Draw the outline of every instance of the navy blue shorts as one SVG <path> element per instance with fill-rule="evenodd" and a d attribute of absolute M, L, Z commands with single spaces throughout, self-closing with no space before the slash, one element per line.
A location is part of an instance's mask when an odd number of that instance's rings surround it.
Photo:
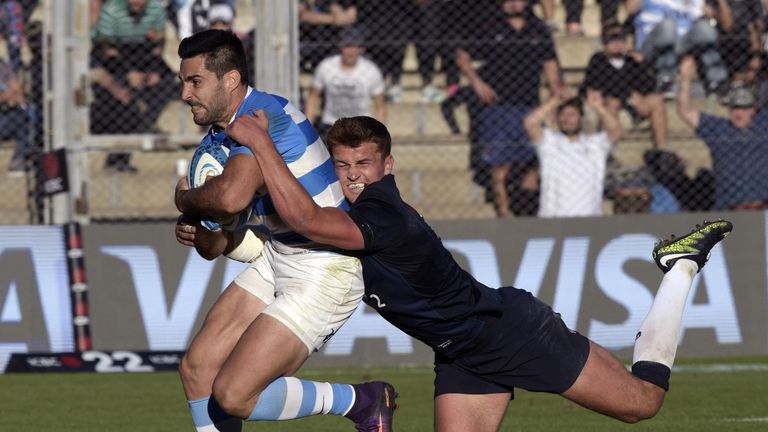
<path fill-rule="evenodd" d="M 504 165 L 515 162 L 522 163 L 531 161 L 537 156 L 523 125 L 523 120 L 529 111 L 530 107 L 518 106 L 490 105 L 482 108 L 478 118 L 479 139 L 481 144 L 481 159 L 492 166 Z"/>
<path fill-rule="evenodd" d="M 510 287 L 500 288 L 505 306 L 504 316 L 488 322 L 495 335 L 491 341 L 475 347 L 453 359 L 435 355 L 435 396 L 447 393 L 475 394 L 510 393 L 517 387 L 531 391 L 561 393 L 571 387 L 581 372 L 589 354 L 589 342 L 586 337 L 568 328 L 557 313 L 547 305 L 526 291 Z"/>

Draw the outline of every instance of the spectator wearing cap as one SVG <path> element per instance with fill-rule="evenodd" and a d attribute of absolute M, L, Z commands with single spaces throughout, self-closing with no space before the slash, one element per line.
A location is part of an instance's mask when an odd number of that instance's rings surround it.
<path fill-rule="evenodd" d="M 613 201 L 613 214 L 633 214 L 642 213 L 663 214 L 676 213 L 682 210 L 705 210 L 699 203 L 695 203 L 695 208 L 686 207 L 685 198 L 691 195 L 692 188 L 701 188 L 702 192 L 706 192 L 706 185 L 701 181 L 706 180 L 702 174 L 696 179 L 688 178 L 683 169 L 676 172 L 677 177 L 673 179 L 666 178 L 662 180 L 657 175 L 658 169 L 649 165 L 648 155 L 669 157 L 679 160 L 673 153 L 657 150 L 650 150 L 644 154 L 645 166 L 629 166 L 611 170 L 606 177 L 606 196 Z M 673 190 L 688 187 L 685 191 L 687 195 L 680 200 Z M 674 180 L 674 186 L 672 190 L 665 181 Z"/>
<path fill-rule="evenodd" d="M 193 34 L 210 28 L 213 21 L 211 18 L 211 10 L 221 4 L 233 7 L 234 0 L 170 0 L 166 11 L 168 19 L 176 28 L 179 41 Z M 107 2 L 103 0 L 97 0 L 102 1 Z"/>
<path fill-rule="evenodd" d="M 624 26 L 617 23 L 609 23 L 604 26 L 602 36 L 603 50 L 594 54 L 589 62 L 581 91 L 582 95 L 589 89 L 600 92 L 604 99 L 607 109 L 617 116 L 622 107 L 631 113 L 634 120 L 649 119 L 655 148 L 664 147 L 667 140 L 667 116 L 663 96 L 655 90 L 655 79 L 653 71 L 639 58 L 636 52 L 628 50 L 627 35 Z"/>
<path fill-rule="evenodd" d="M 232 6 L 226 3 L 218 4 L 211 5 L 208 14 L 208 19 L 211 28 L 217 28 L 213 26 L 217 26 L 221 29 L 232 30 L 233 23 L 235 14 Z"/>
<path fill-rule="evenodd" d="M 682 120 L 694 129 L 698 137 L 704 141 L 710 150 L 715 180 L 715 208 L 719 210 L 733 209 L 734 210 L 768 208 L 768 178 L 765 174 L 765 168 L 768 164 L 768 116 L 765 111 L 757 112 L 755 95 L 750 88 L 741 86 L 731 87 L 724 101 L 728 106 L 729 117 L 725 118 L 697 111 L 691 105 L 691 84 L 696 69 L 692 57 L 684 57 L 680 64 L 680 89 L 677 96 L 677 111 Z"/>
<path fill-rule="evenodd" d="M 606 196 L 613 201 L 613 214 L 633 214 L 655 212 L 653 206 L 655 195 L 652 189 L 655 183 L 653 178 L 645 167 L 625 167 L 608 173 L 605 186 Z M 667 191 L 665 198 L 673 200 L 669 209 L 662 207 L 658 213 L 668 213 L 679 211 L 679 207 L 675 205 L 674 197 Z"/>
<path fill-rule="evenodd" d="M 235 9 L 229 3 L 212 4 L 208 13 L 208 18 L 211 29 L 225 30 L 233 32 L 242 42 L 246 58 L 246 62 L 248 70 L 248 82 L 250 86 L 255 87 L 254 81 L 255 73 L 254 69 L 255 63 L 255 44 L 256 30 L 255 28 L 244 34 L 234 29 Z"/>
<path fill-rule="evenodd" d="M 325 58 L 316 68 L 312 85 L 307 98 L 305 110 L 307 116 L 322 136 L 338 118 L 364 115 L 373 117 L 382 122 L 386 122 L 385 87 L 382 73 L 378 66 L 370 60 L 362 56 L 365 50 L 365 33 L 360 27 L 348 27 L 341 30 L 338 43 L 340 53 Z M 321 94 L 324 102 L 320 122 L 316 121 Z M 373 102 L 373 113 L 371 113 L 371 102 Z"/>

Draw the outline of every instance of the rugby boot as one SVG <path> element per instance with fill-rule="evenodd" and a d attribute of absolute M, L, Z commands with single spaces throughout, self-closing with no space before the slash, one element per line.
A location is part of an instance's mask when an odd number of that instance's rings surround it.
<path fill-rule="evenodd" d="M 707 261 L 712 248 L 732 231 L 733 227 L 731 222 L 722 220 L 712 222 L 705 221 L 702 225 L 697 224 L 695 229 L 686 235 L 679 237 L 672 236 L 668 239 L 659 241 L 654 247 L 652 256 L 658 267 L 666 274 L 678 259 L 688 259 L 696 263 L 700 272 Z"/>
<path fill-rule="evenodd" d="M 353 385 L 356 397 L 355 404 L 347 415 L 354 423 L 358 432 L 391 432 L 393 420 L 394 412 L 397 408 L 395 401 L 398 395 L 391 384 L 379 381 Z"/>

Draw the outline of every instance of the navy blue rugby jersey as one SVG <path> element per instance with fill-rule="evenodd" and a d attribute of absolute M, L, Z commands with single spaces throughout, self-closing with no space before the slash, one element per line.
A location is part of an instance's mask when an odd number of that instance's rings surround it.
<path fill-rule="evenodd" d="M 500 316 L 503 309 L 501 297 L 497 290 L 484 286 L 458 265 L 435 232 L 414 209 L 402 200 L 392 175 L 387 175 L 380 181 L 367 186 L 352 206 L 349 213 L 364 235 L 365 249 L 358 254 L 362 262 L 365 288 L 364 301 L 388 321 L 411 336 L 427 344 L 437 353 L 453 357 L 493 336 L 484 331 L 489 317 Z"/>

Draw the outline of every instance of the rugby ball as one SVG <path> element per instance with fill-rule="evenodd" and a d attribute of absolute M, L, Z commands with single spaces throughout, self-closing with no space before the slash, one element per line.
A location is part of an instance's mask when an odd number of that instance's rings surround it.
<path fill-rule="evenodd" d="M 209 142 L 201 145 L 196 149 L 192 157 L 189 167 L 188 181 L 190 188 L 196 188 L 202 186 L 208 177 L 220 175 L 223 171 L 229 154 L 229 148 L 218 144 Z M 223 229 L 227 231 L 233 231 L 246 224 L 251 214 L 251 210 L 249 206 L 239 214 L 227 220 L 215 220 L 205 219 L 200 222 L 202 226 L 213 232 Z"/>

